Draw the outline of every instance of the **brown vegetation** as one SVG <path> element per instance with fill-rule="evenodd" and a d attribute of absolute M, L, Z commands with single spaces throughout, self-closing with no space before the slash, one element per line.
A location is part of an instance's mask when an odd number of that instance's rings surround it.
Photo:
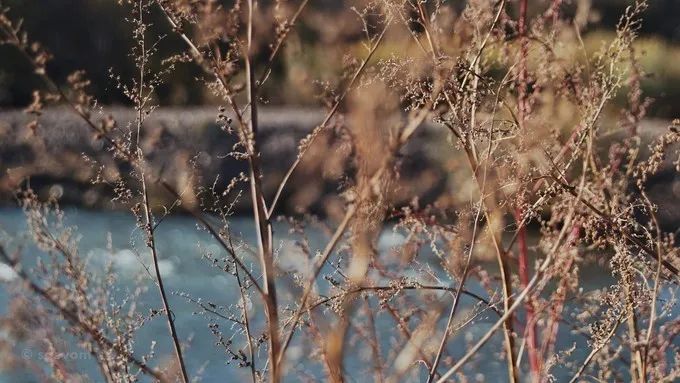
<path fill-rule="evenodd" d="M 136 291 L 122 304 L 113 302 L 110 294 L 117 277 L 111 268 L 100 278 L 88 273 L 74 232 L 63 225 L 56 197 L 42 202 L 29 187 L 17 194 L 34 240 L 45 256 L 33 268 L 22 265 L 21 247 L 0 246 L 0 256 L 25 283 L 7 317 L 33 319 L 8 322 L 18 336 L 30 339 L 31 333 L 50 334 L 63 328 L 96 360 L 101 374 L 90 379 L 127 382 L 142 379 L 189 382 L 199 374 L 186 366 L 192 347 L 220 347 L 256 380 L 278 382 L 286 378 L 343 382 L 353 375 L 346 363 L 362 347 L 362 371 L 377 381 L 426 381 L 471 380 L 465 367 L 494 336 L 502 337 L 502 356 L 509 381 L 551 381 L 558 364 L 574 382 L 589 374 L 596 380 L 671 381 L 680 378 L 676 301 L 660 300 L 661 291 L 676 292 L 680 257 L 673 232 L 663 232 L 646 185 L 665 166 L 680 170 L 677 148 L 680 133 L 677 121 L 655 140 L 648 155 L 643 155 L 640 127 L 650 101 L 642 96 L 639 83 L 645 74 L 633 45 L 646 4 L 635 0 L 621 17 L 614 39 L 594 55 L 587 55 L 581 34 L 588 28 L 587 2 L 581 2 L 574 18 L 563 15 L 561 0 L 536 2 L 516 1 L 470 0 L 461 8 L 439 0 L 360 1 L 317 18 L 316 35 L 329 42 L 328 56 L 344 62 L 344 70 L 315 80 L 300 67 L 300 83 L 328 109 L 324 117 L 301 141 L 285 175 L 273 181 L 263 169 L 270 159 L 262 149 L 258 109 L 275 90 L 265 86 L 273 66 L 296 52 L 296 25 L 309 1 L 118 0 L 128 10 L 134 43 L 130 56 L 139 71 L 134 78 L 121 78 L 111 69 L 111 80 L 135 108 L 135 121 L 119 125 L 89 93 L 87 75 L 79 70 L 68 76 L 68 87 L 59 87 L 48 72 L 51 53 L 29 38 L 4 8 L 0 16 L 0 42 L 16 47 L 43 82 L 26 112 L 35 118 L 25 127 L 38 139 L 46 127 L 39 120 L 45 105 L 64 104 L 86 123 L 108 159 L 86 155 L 87 164 L 97 171 L 92 183 L 108 183 L 115 191 L 114 202 L 131 210 L 144 237 L 150 267 L 144 277 L 153 281 L 159 301 L 149 315 L 135 312 Z M 190 214 L 224 251 L 225 257 L 211 261 L 238 282 L 240 300 L 229 307 L 232 327 L 208 323 L 217 345 L 183 345 L 187 338 L 175 324 L 184 313 L 172 310 L 160 268 L 156 231 L 166 215 L 175 212 Z M 228 181 L 204 172 L 193 153 L 176 156 L 187 171 L 169 183 L 165 168 L 154 167 L 144 142 L 146 120 L 156 112 L 156 88 L 180 66 L 196 65 L 204 74 L 196 80 L 224 102 L 216 116 L 225 136 L 237 137 L 229 156 L 244 162 L 246 171 Z M 300 268 L 283 271 L 280 254 L 281 233 L 272 232 L 280 200 L 302 161 L 333 162 L 340 196 L 326 207 L 331 225 L 325 245 L 319 252 L 308 246 L 303 231 L 316 222 L 308 216 L 286 217 L 296 235 Z M 407 145 L 426 122 L 446 132 L 443 157 L 450 159 L 451 184 L 438 200 L 423 207 L 415 193 L 407 204 L 395 199 Z M 133 349 L 135 332 L 149 320 L 164 320 L 174 352 L 162 365 Z M 245 245 L 230 227 L 235 199 L 248 199 L 257 243 Z M 605 290 L 584 291 L 580 282 L 582 267 L 602 263 L 616 282 Z M 558 331 L 587 338 L 590 350 L 585 360 L 566 362 L 571 350 L 557 348 Z M 388 252 L 377 250 L 377 240 L 388 225 L 405 234 L 405 242 Z M 46 380 L 75 381 L 85 378 L 53 357 Z M 467 341 L 453 337 L 490 312 L 495 316 L 487 331 Z M 168 34 L 186 43 L 182 52 L 165 52 L 159 42 Z M 302 371 L 288 359 L 293 344 L 305 350 L 307 360 Z M 361 43 L 362 51 L 346 45 L 330 46 L 338 35 L 349 35 Z M 159 210 L 148 190 L 162 188 L 171 201 Z M 267 320 L 258 327 L 245 303 L 251 299 Z M 627 109 L 612 112 L 608 104 L 620 93 L 627 97 Z M 394 331 L 387 334 L 375 325 L 384 316 L 394 321 Z M 484 287 L 486 297 L 467 290 L 472 280 Z M 463 296 L 478 302 L 469 310 L 460 310 Z M 148 23 L 151 14 L 163 16 L 166 26 Z M 602 121 L 605 115 L 619 114 L 612 128 Z M 216 307 L 198 302 L 205 311 L 224 317 Z M 278 186 L 271 196 L 262 185 L 273 182 Z M 454 358 L 450 343 L 465 351 Z M 578 47 L 579 60 L 564 57 Z M 497 266 L 480 263 L 479 258 L 492 258 Z M 626 372 L 612 367 L 615 362 L 627 366 Z M 205 189 L 202 178 L 215 180 Z"/>

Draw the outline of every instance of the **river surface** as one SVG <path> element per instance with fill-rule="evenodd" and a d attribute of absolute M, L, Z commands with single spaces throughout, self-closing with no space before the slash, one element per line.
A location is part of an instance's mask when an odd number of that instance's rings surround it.
<path fill-rule="evenodd" d="M 207 326 L 211 321 L 227 329 L 233 329 L 233 322 L 208 314 L 188 298 L 205 298 L 204 303 L 209 302 L 228 307 L 239 302 L 239 291 L 234 277 L 211 265 L 204 256 L 225 257 L 225 253 L 189 216 L 169 216 L 157 228 L 157 240 L 161 270 L 167 290 L 173 294 L 168 298 L 176 318 L 178 332 L 183 340 L 188 341 L 185 353 L 190 375 L 202 377 L 202 382 L 249 381 L 249 369 L 236 367 L 225 362 L 228 358 L 223 348 L 215 346 L 216 339 Z M 142 274 L 141 284 L 150 288 L 139 298 L 140 311 L 160 308 L 157 292 L 144 268 L 149 265 L 149 254 L 131 215 L 127 213 L 66 209 L 65 224 L 77 228 L 79 254 L 87 259 L 91 273 L 100 273 L 111 262 L 118 279 L 113 297 L 124 298 Z M 20 209 L 2 208 L 0 212 L 0 240 L 11 248 L 24 244 L 24 261 L 30 265 L 45 254 L 30 244 L 24 213 Z M 483 372 L 485 382 L 505 381 L 505 363 L 497 357 L 502 345 L 499 335 L 482 349 L 480 356 L 467 366 L 465 373 L 473 379 Z M 159 316 L 144 325 L 135 338 L 135 352 L 140 355 L 148 351 L 152 339 L 157 341 L 155 363 L 171 353 L 165 320 Z M 448 352 L 455 358 L 460 357 L 469 344 L 480 337 L 498 317 L 488 309 L 448 341 Z M 289 381 L 297 381 L 295 371 L 303 370 L 313 379 L 322 380 L 324 373 L 317 363 L 306 357 L 308 350 L 293 341 L 288 356 L 291 369 Z M 299 265 L 289 260 L 296 255 L 290 244 L 294 238 L 286 224 L 279 223 L 274 227 L 280 267 L 294 271 Z M 574 361 L 583 360 L 590 350 L 585 336 L 573 334 L 569 329 L 563 329 L 558 336 L 558 350 L 575 349 L 567 358 Z M 373 376 L 364 376 L 366 363 L 360 359 L 367 354 L 362 346 L 355 350 L 351 344 L 346 363 L 348 381 L 362 382 L 372 380 Z M 11 295 L 19 290 L 19 284 L 9 268 L 0 264 L 0 277 L 4 282 L 0 291 L 0 311 L 6 312 Z M 581 275 L 581 285 L 586 291 L 607 286 L 613 281 L 603 270 L 595 266 L 586 268 Z M 231 218 L 231 230 L 246 242 L 255 243 L 253 222 L 247 218 Z M 63 357 L 78 370 L 96 373 L 96 367 L 88 354 L 76 349 Z M 38 382 L 31 374 L 16 368 L 5 368 L 0 373 L 0 382 Z M 387 228 L 380 238 L 378 245 L 380 251 L 387 251 L 403 242 L 404 236 Z M 16 343 L 14 355 L 40 363 L 42 351 L 34 346 Z M 375 324 L 379 335 L 395 333 L 396 323 L 388 315 L 377 315 Z M 323 231 L 311 229 L 307 233 L 312 251 L 322 250 L 328 237 Z M 255 328 L 263 328 L 262 308 L 255 299 L 247 301 Z M 473 310 L 476 301 L 464 298 L 461 302 L 460 315 Z M 487 298 L 489 293 L 472 281 L 465 285 L 467 289 Z M 568 375 L 559 366 L 553 369 L 558 382 L 565 380 Z M 669 317 L 660 318 L 660 323 L 680 314 L 676 303 Z M 387 354 L 394 343 L 387 341 L 380 346 Z M 246 264 L 255 264 L 254 256 L 245 256 Z M 670 291 L 664 290 L 660 299 L 668 298 Z M 255 360 L 262 366 L 265 354 Z M 439 322 L 442 329 L 445 322 L 444 314 Z M 114 251 L 107 250 L 109 239 Z M 71 344 L 72 340 L 65 336 L 64 342 Z M 456 285 L 442 276 L 443 282 Z M 233 342 L 243 342 L 238 336 Z"/>

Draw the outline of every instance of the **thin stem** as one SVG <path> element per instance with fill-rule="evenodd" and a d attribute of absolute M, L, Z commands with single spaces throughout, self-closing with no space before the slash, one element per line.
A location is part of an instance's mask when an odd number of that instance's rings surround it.
<path fill-rule="evenodd" d="M 641 189 L 641 193 L 646 203 L 656 231 L 656 236 L 655 240 L 656 244 L 657 262 L 656 271 L 654 277 L 654 283 L 648 324 L 644 346 L 644 354 L 642 359 L 641 372 L 641 376 L 644 381 L 647 377 L 647 371 L 649 363 L 649 352 L 651 340 L 657 315 L 657 304 L 662 266 L 661 230 L 656 214 L 654 211 L 654 206 L 645 191 Z"/>
<path fill-rule="evenodd" d="M 242 283 L 239 272 L 239 268 L 235 266 L 235 274 L 237 281 L 239 289 L 241 300 L 241 304 L 245 334 L 247 339 L 249 353 L 250 365 L 251 374 L 253 383 L 257 382 L 254 350 L 251 333 L 249 320 L 247 310 L 246 304 L 245 289 Z"/>
<path fill-rule="evenodd" d="M 139 75 L 138 93 L 135 102 L 135 106 L 138 114 L 136 120 L 136 128 L 137 134 L 136 138 L 137 158 L 139 162 L 138 170 L 140 174 L 145 224 L 146 244 L 149 249 L 151 254 L 156 281 L 166 317 L 169 330 L 172 340 L 176 357 L 180 370 L 183 383 L 188 383 L 189 379 L 181 347 L 174 320 L 174 315 L 171 311 L 159 265 L 159 259 L 156 247 L 155 232 L 151 210 L 144 167 L 144 153 L 139 145 L 139 141 L 144 120 L 144 111 L 145 107 L 144 90 L 145 86 L 144 79 L 147 55 L 145 42 L 144 23 L 144 13 L 143 0 L 138 0 L 138 13 L 137 26 L 139 35 L 136 35 L 141 51 L 139 54 L 140 61 L 138 65 Z"/>
<path fill-rule="evenodd" d="M 591 351 L 579 368 L 575 374 L 570 380 L 569 383 L 575 383 L 590 363 L 600 350 L 606 346 L 611 338 L 615 335 L 617 329 L 620 323 L 620 318 L 618 318 L 604 339 L 599 342 Z"/>
<path fill-rule="evenodd" d="M 335 231 L 332 237 L 325 247 L 313 272 L 306 284 L 300 303 L 290 323 L 290 329 L 283 341 L 282 347 L 280 352 L 276 359 L 275 363 L 280 364 L 293 336 L 299 320 L 305 310 L 308 298 L 314 287 L 314 282 L 319 275 L 323 267 L 334 250 L 336 246 L 342 237 L 350 221 L 356 212 L 356 206 L 352 203 L 348 208 L 343 219 Z"/>
<path fill-rule="evenodd" d="M 283 191 L 293 173 L 301 162 L 309 148 L 321 131 L 325 130 L 328 124 L 337 111 L 339 107 L 350 91 L 355 83 L 364 71 L 375 52 L 380 45 L 387 30 L 391 23 L 391 18 L 390 18 L 376 41 L 371 48 L 367 56 L 362 62 L 358 69 L 354 73 L 352 77 L 342 93 L 337 99 L 321 123 L 314 130 L 309 136 L 309 141 L 301 148 L 295 160 L 288 169 L 280 183 L 267 213 L 267 217 L 271 218 Z"/>
<path fill-rule="evenodd" d="M 559 323 L 563 320 L 562 315 L 563 310 L 564 310 L 569 281 L 569 274 L 565 274 L 561 279 L 558 287 L 550 302 L 551 308 L 550 317 L 548 323 L 545 327 L 544 333 L 545 338 L 541 348 L 541 356 L 545 359 L 554 354 L 554 349 L 559 329 Z M 580 226 L 577 224 L 572 226 L 572 230 L 567 240 L 566 246 L 573 246 L 579 237 L 580 233 Z M 570 258 L 565 265 L 565 269 L 570 270 L 575 258 Z M 540 381 L 544 382 L 548 379 L 544 378 Z"/>
<path fill-rule="evenodd" d="M 351 290 L 329 297 L 324 298 L 311 305 L 306 311 L 311 311 L 322 305 L 334 300 L 338 299 L 347 294 L 355 294 L 367 291 L 379 291 L 402 290 L 423 290 L 446 291 L 453 293 L 457 291 L 458 287 L 454 287 L 433 285 L 428 285 L 416 284 L 396 287 L 392 286 L 361 286 Z M 488 300 L 468 290 L 461 290 L 461 295 L 466 295 L 477 300 L 490 308 L 497 316 L 501 317 L 502 313 Z"/>
<path fill-rule="evenodd" d="M 473 250 L 475 244 L 478 225 L 481 208 L 481 203 L 480 203 L 476 214 L 473 229 L 471 244 L 467 254 L 463 271 L 459 284 L 453 297 L 454 299 L 448 317 L 445 329 L 442 338 L 429 374 L 427 382 L 429 383 L 433 381 L 437 372 L 437 368 L 440 362 L 445 347 L 455 314 L 465 282 L 467 278 Z"/>
<path fill-rule="evenodd" d="M 518 103 L 519 107 L 518 116 L 518 123 L 522 131 L 526 132 L 526 121 L 529 113 L 528 102 L 528 74 L 527 65 L 529 41 L 527 37 L 527 18 L 528 0 L 520 0 L 519 7 L 519 18 L 518 25 L 520 40 L 519 74 L 517 83 L 518 91 Z M 541 370 L 537 346 L 536 329 L 532 299 L 528 297 L 525 304 L 526 318 L 525 326 L 526 340 L 526 345 L 532 381 L 538 381 Z M 529 269 L 529 258 L 527 246 L 526 232 L 526 228 L 523 224 L 520 228 L 518 225 L 518 271 L 521 288 L 525 288 L 528 283 L 530 270 Z M 523 219 L 523 209 L 517 206 L 514 211 L 515 221 L 519 224 Z"/>
<path fill-rule="evenodd" d="M 383 373 L 383 363 L 380 348 L 380 344 L 377 335 L 377 330 L 376 325 L 374 317 L 368 297 L 365 297 L 364 302 L 367 315 L 368 319 L 368 323 L 370 338 L 370 344 L 373 352 L 374 368 L 375 382 L 380 383 L 384 380 Z"/>
<path fill-rule="evenodd" d="M 258 283 L 256 279 L 239 258 L 235 252 L 232 246 L 228 245 L 217 231 L 203 216 L 203 214 L 187 206 L 187 204 L 181 204 L 180 207 L 194 217 L 211 235 L 230 256 L 233 262 L 243 271 L 245 275 L 261 296 L 264 296 L 264 292 Z M 160 181 L 161 185 L 171 194 L 177 199 L 181 200 L 181 195 L 165 181 Z"/>
<path fill-rule="evenodd" d="M 143 373 L 152 377 L 162 383 L 169 383 L 170 381 L 160 371 L 148 366 L 146 362 L 141 361 L 118 344 L 113 342 L 104 335 L 100 329 L 93 328 L 76 313 L 69 308 L 62 306 L 57 299 L 53 297 L 50 293 L 35 283 L 18 263 L 16 260 L 9 256 L 3 246 L 0 244 L 0 257 L 4 262 L 12 267 L 17 275 L 23 280 L 28 288 L 46 301 L 52 306 L 57 309 L 63 318 L 73 325 L 80 328 L 94 340 L 97 344 L 108 352 L 113 352 L 123 357 L 129 362 L 133 364 L 140 369 Z"/>
<path fill-rule="evenodd" d="M 502 280 L 504 308 L 507 313 L 512 305 L 512 288 L 511 273 L 507 258 L 507 253 L 503 250 L 500 240 L 492 229 L 491 208 L 491 202 L 486 199 L 477 173 L 479 166 L 475 143 L 471 134 L 464 134 L 453 127 L 449 126 L 454 135 L 461 139 L 473 177 L 481 191 L 481 204 L 484 209 L 484 216 L 489 225 L 489 233 L 494 246 Z M 519 378 L 515 360 L 512 316 L 509 316 L 503 326 L 509 378 L 511 382 L 517 382 Z M 479 46 L 477 53 L 471 61 L 459 88 L 460 92 L 465 89 L 470 74 L 477 72 L 479 60 L 493 31 L 499 20 L 505 5 L 505 1 L 501 1 L 495 16 L 486 35 Z M 474 132 L 476 123 L 476 100 L 479 77 L 474 75 L 473 79 L 472 102 L 472 110 L 470 116 L 469 131 Z M 451 109 L 456 109 L 445 91 L 446 99 Z M 419 7 L 421 17 L 425 17 L 421 7 Z M 435 48 L 430 37 L 428 38 L 431 44 L 431 49 Z M 433 53 L 434 62 L 436 66 L 436 54 Z"/>
<path fill-rule="evenodd" d="M 480 339 L 475 345 L 470 348 L 462 358 L 443 375 L 437 383 L 443 383 L 452 375 L 462 368 L 486 343 L 493 335 L 513 314 L 516 309 L 521 305 L 524 300 L 538 285 L 552 263 L 555 254 L 567 233 L 567 229 L 571 228 L 572 222 L 576 209 L 576 202 L 570 204 L 569 210 L 565 218 L 563 226 L 558 235 L 552 247 L 528 284 L 516 297 L 514 302 L 509 308 L 504 311 L 503 315 Z M 585 186 L 586 175 L 588 168 L 588 162 L 584 160 L 582 172 L 576 200 L 581 199 Z M 583 158 L 588 158 L 592 151 L 593 135 L 593 124 L 588 130 L 589 141 L 588 139 L 587 155 Z M 596 116 L 599 116 L 601 108 L 596 112 Z"/>
<path fill-rule="evenodd" d="M 145 217 L 145 222 L 147 237 L 147 244 L 151 253 L 156 280 L 163 306 L 166 316 L 170 334 L 172 339 L 178 365 L 179 365 L 183 383 L 188 383 L 189 381 L 185 363 L 182 352 L 181 347 L 174 320 L 174 315 L 171 311 L 160 270 L 159 263 L 159 259 L 156 248 L 154 230 L 152 226 L 152 220 L 146 184 L 143 173 L 142 176 L 142 186 L 143 202 Z"/>
<path fill-rule="evenodd" d="M 282 35 L 278 38 L 268 58 L 267 64 L 265 66 L 264 71 L 258 81 L 256 86 L 260 87 L 266 82 L 269 77 L 274 60 L 281 47 L 282 47 L 292 27 L 294 27 L 297 20 L 307 5 L 310 0 L 303 0 L 290 20 L 286 22 L 285 28 Z"/>
<path fill-rule="evenodd" d="M 274 361 L 278 354 L 280 345 L 279 334 L 278 313 L 272 243 L 273 236 L 271 223 L 267 215 L 267 210 L 262 189 L 262 173 L 260 163 L 260 155 L 257 138 L 258 126 L 257 99 L 257 89 L 252 65 L 254 52 L 253 46 L 254 8 L 254 0 L 247 0 L 247 51 L 245 57 L 245 63 L 247 83 L 247 96 L 250 107 L 250 118 L 248 122 L 248 128 L 245 135 L 249 153 L 248 159 L 249 165 L 252 206 L 258 240 L 258 247 L 261 265 L 264 279 L 265 307 L 268 323 L 268 336 L 270 361 Z M 280 380 L 280 376 L 277 363 L 271 363 L 271 381 L 275 383 Z"/>
<path fill-rule="evenodd" d="M 492 128 L 490 130 L 487 148 L 487 160 L 485 163 L 483 177 L 480 192 L 480 198 L 478 202 L 478 206 L 474 220 L 471 244 L 466 256 L 465 264 L 459 285 L 454 296 L 454 301 L 450 310 L 444 334 L 428 377 L 428 383 L 433 381 L 437 372 L 437 368 L 444 350 L 448 336 L 458 304 L 460 295 L 463 290 L 468 273 L 472 255 L 475 246 L 479 220 L 482 209 L 487 177 L 488 165 L 488 160 L 490 157 L 492 144 L 491 135 Z"/>
<path fill-rule="evenodd" d="M 601 218 L 603 219 L 625 239 L 640 249 L 649 257 L 656 260 L 656 252 L 625 230 L 617 229 L 617 225 L 611 217 L 596 207 L 591 203 L 582 197 L 578 197 L 577 200 L 595 213 Z M 676 277 L 680 279 L 680 274 L 678 269 L 672 264 L 669 261 L 662 258 L 661 260 L 661 264 L 665 269 Z M 552 178 L 555 180 L 569 193 L 576 197 L 577 195 L 572 186 L 564 183 L 556 178 Z"/>
<path fill-rule="evenodd" d="M 532 381 L 538 381 L 541 370 L 537 343 L 536 324 L 534 317 L 534 310 L 532 298 L 528 296 L 525 306 L 526 315 L 525 324 L 526 346 L 530 369 L 532 376 Z M 518 243 L 518 271 L 521 288 L 526 288 L 530 275 L 529 264 L 529 256 L 528 252 L 526 227 L 522 226 L 519 230 Z M 516 222 L 522 222 L 522 209 L 516 208 L 514 213 Z"/>

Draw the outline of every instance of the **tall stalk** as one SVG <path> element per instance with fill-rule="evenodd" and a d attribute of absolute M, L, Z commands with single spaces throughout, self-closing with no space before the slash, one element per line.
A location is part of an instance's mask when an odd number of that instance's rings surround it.
<path fill-rule="evenodd" d="M 527 34 L 527 20 L 528 0 L 520 0 L 519 7 L 519 18 L 518 25 L 520 40 L 519 74 L 517 83 L 518 91 L 518 103 L 519 107 L 518 118 L 521 131 L 527 135 L 526 121 L 529 113 L 529 95 L 527 94 L 529 86 L 527 65 L 529 41 Z M 537 382 L 541 371 L 537 345 L 536 324 L 532 299 L 529 295 L 526 300 L 525 309 L 526 314 L 525 325 L 526 346 L 532 381 Z M 518 206 L 514 209 L 513 214 L 518 225 L 518 271 L 521 289 L 526 289 L 530 278 L 529 258 L 527 243 L 527 234 L 525 226 L 519 226 L 523 219 L 523 208 Z"/>
<path fill-rule="evenodd" d="M 254 52 L 253 41 L 253 26 L 254 0 L 247 0 L 247 51 L 245 57 L 245 64 L 247 85 L 247 97 L 250 113 L 246 135 L 246 144 L 248 148 L 249 177 L 251 188 L 251 197 L 253 208 L 253 214 L 256 228 L 258 249 L 264 281 L 265 306 L 268 324 L 268 332 L 270 371 L 271 381 L 275 383 L 280 380 L 279 368 L 275 361 L 280 349 L 279 330 L 279 324 L 272 243 L 273 235 L 271 223 L 267 214 L 267 209 L 262 189 L 262 174 L 260 162 L 260 154 L 258 142 L 258 115 L 257 86 L 253 66 L 253 56 Z"/>
<path fill-rule="evenodd" d="M 147 96 L 145 92 L 145 78 L 148 55 L 146 46 L 145 31 L 146 26 L 143 16 L 146 11 L 143 0 L 139 0 L 138 5 L 135 35 L 138 40 L 139 55 L 137 59 L 139 74 L 138 92 L 135 99 L 135 107 L 137 111 L 136 126 L 136 143 L 137 161 L 142 197 L 142 204 L 144 212 L 144 232 L 146 236 L 146 244 L 149 249 L 151 257 L 156 280 L 166 319 L 176 358 L 180 371 L 183 383 L 188 383 L 189 379 L 179 337 L 176 328 L 174 314 L 171 310 L 159 265 L 159 258 L 156 246 L 155 229 L 155 224 L 152 216 L 147 185 L 144 155 L 140 145 L 140 138 L 145 117 Z"/>

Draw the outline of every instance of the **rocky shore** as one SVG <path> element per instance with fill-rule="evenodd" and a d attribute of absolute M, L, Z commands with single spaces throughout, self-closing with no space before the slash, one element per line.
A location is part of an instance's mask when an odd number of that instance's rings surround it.
<path fill-rule="evenodd" d="M 25 125 L 32 119 L 20 110 L 0 111 L 0 205 L 16 204 L 14 196 L 17 190 L 28 185 L 44 197 L 55 195 L 65 204 L 98 209 L 116 209 L 125 207 L 111 201 L 117 179 L 131 170 L 123 162 L 114 160 L 84 122 L 68 109 L 57 108 L 44 111 L 35 133 Z M 184 109 L 162 109 L 152 113 L 145 122 L 140 143 L 150 163 L 154 178 L 165 180 L 180 190 L 188 190 L 188 183 L 205 188 L 203 198 L 224 189 L 232 179 L 247 171 L 246 162 L 229 154 L 235 150 L 235 136 L 224 131 L 216 121 L 219 112 L 215 106 Z M 280 203 L 281 212 L 296 213 L 311 211 L 324 214 L 343 205 L 336 193 L 344 181 L 348 148 L 337 129 L 331 128 L 318 138 L 290 180 Z M 322 110 L 262 108 L 260 112 L 260 136 L 263 161 L 265 194 L 272 198 L 280 181 L 297 156 L 299 141 L 312 131 L 325 117 Z M 444 189 L 445 171 L 428 150 L 441 134 L 430 128 L 424 128 L 406 149 L 401 168 L 402 172 L 396 199 L 405 201 L 415 195 L 432 202 Z M 135 113 L 129 108 L 107 108 L 106 115 L 97 116 L 97 120 L 109 114 L 116 120 L 118 134 L 131 134 Z M 235 212 L 249 214 L 251 209 L 246 192 L 235 203 Z M 159 206 L 172 198 L 159 186 L 150 190 Z M 104 182 L 92 183 L 97 178 Z"/>
<path fill-rule="evenodd" d="M 110 152 L 101 149 L 103 144 L 77 116 L 66 108 L 47 109 L 39 120 L 39 125 L 35 132 L 25 126 L 32 119 L 20 110 L 0 111 L 0 205 L 15 205 L 15 191 L 28 185 L 44 197 L 56 196 L 62 204 L 99 209 L 119 209 L 128 207 L 112 201 L 118 179 L 129 174 L 131 169 L 123 162 L 114 160 Z M 231 181 L 247 170 L 246 162 L 229 154 L 235 150 L 236 138 L 224 131 L 216 121 L 217 107 L 171 108 L 157 110 L 146 120 L 140 142 L 149 161 L 153 179 L 166 181 L 180 190 L 203 189 L 202 195 L 193 198 L 207 200 L 216 199 Z M 336 214 L 344 204 L 337 192 L 347 183 L 350 149 L 341 130 L 330 128 L 320 135 L 293 175 L 279 205 L 281 214 L 311 212 L 322 214 Z M 446 133 L 433 126 L 425 126 L 404 149 L 400 162 L 400 177 L 393 194 L 396 203 L 408 203 L 416 196 L 421 204 L 432 203 L 448 204 L 456 196 L 451 190 L 461 189 L 460 180 L 470 175 L 459 175 L 461 167 L 456 165 L 458 157 L 447 142 Z M 324 111 L 312 109 L 282 109 L 269 107 L 260 110 L 260 136 L 265 177 L 263 181 L 265 195 L 272 198 L 280 181 L 297 156 L 299 141 L 312 131 L 324 118 Z M 650 184 L 651 195 L 659 205 L 659 216 L 666 226 L 677 226 L 680 222 L 680 178 L 672 168 L 671 159 Z M 131 134 L 135 113 L 130 108 L 106 108 L 116 121 L 118 134 Z M 234 202 L 234 213 L 250 214 L 250 204 L 246 192 L 241 197 L 235 190 L 223 199 Z M 642 140 L 648 143 L 668 126 L 665 121 L 646 121 Z M 150 189 L 157 207 L 172 202 L 172 197 L 157 184 Z"/>

